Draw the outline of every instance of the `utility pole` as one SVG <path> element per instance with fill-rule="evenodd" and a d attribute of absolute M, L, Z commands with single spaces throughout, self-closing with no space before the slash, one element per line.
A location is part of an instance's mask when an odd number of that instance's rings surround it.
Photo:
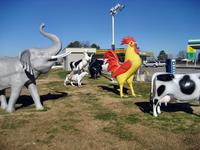
<path fill-rule="evenodd" d="M 118 3 L 118 4 L 110 9 L 110 14 L 112 18 L 112 46 L 111 44 L 112 50 L 115 50 L 115 27 L 114 29 L 115 22 L 114 17 L 119 11 L 123 11 L 122 10 L 125 6 L 121 4 Z"/>

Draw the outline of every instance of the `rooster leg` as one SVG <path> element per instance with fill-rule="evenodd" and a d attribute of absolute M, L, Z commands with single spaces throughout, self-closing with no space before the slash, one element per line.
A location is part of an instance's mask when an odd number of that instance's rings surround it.
<path fill-rule="evenodd" d="M 133 97 L 136 97 L 133 87 L 133 81 L 134 75 L 130 76 L 127 80 L 127 82 L 129 86 Z"/>
<path fill-rule="evenodd" d="M 121 98 L 124 97 L 123 90 L 123 84 L 119 84 L 120 88 L 120 96 Z"/>

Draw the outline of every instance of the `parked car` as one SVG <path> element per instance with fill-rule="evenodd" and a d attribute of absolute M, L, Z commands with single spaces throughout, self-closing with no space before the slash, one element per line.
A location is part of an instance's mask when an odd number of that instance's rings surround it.
<path fill-rule="evenodd" d="M 164 61 L 158 61 L 158 67 L 162 67 L 166 66 L 166 62 Z"/>
<path fill-rule="evenodd" d="M 155 61 L 144 61 L 144 63 L 143 63 L 145 67 L 158 67 L 158 63 Z"/>
<path fill-rule="evenodd" d="M 144 61 L 144 63 L 143 63 L 145 67 L 162 67 L 166 65 L 166 63 L 164 62 L 158 62 L 154 60 L 150 61 Z"/>

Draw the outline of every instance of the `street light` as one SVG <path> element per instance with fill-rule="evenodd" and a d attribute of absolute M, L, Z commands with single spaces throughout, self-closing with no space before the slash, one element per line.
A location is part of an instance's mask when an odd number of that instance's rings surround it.
<path fill-rule="evenodd" d="M 112 49 L 115 50 L 115 46 L 114 33 L 114 17 L 119 11 L 123 11 L 122 10 L 125 6 L 121 4 L 118 3 L 118 4 L 110 9 L 110 14 L 112 17 Z"/>

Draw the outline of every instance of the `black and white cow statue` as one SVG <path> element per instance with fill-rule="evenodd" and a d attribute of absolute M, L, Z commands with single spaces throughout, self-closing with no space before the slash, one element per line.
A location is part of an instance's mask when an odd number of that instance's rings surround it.
<path fill-rule="evenodd" d="M 92 53 L 90 57 L 88 54 L 86 49 L 83 54 L 84 54 L 84 57 L 81 59 L 75 62 L 75 61 L 70 62 L 70 66 L 71 70 L 77 72 L 81 73 L 86 66 L 89 65 L 89 64 L 91 61 L 93 55 Z"/>
<path fill-rule="evenodd" d="M 102 65 L 104 64 L 104 60 L 94 59 L 92 59 L 91 63 L 89 65 L 89 70 L 91 77 L 91 78 L 95 79 L 99 76 L 97 75 L 101 75 L 102 71 Z"/>
<path fill-rule="evenodd" d="M 70 74 L 66 75 L 66 77 L 64 81 L 64 85 L 66 86 L 66 82 L 68 81 L 70 82 L 72 86 L 74 86 L 73 83 L 73 82 L 77 82 L 79 87 L 80 85 L 81 87 L 81 81 L 85 75 L 89 74 L 85 71 L 84 70 L 85 67 L 88 66 L 92 58 L 93 54 L 92 53 L 90 57 L 88 54 L 86 49 L 83 54 L 84 54 L 84 57 L 82 59 L 75 62 L 75 61 L 70 62 L 70 66 L 72 71 L 71 72 Z"/>
<path fill-rule="evenodd" d="M 96 79 L 97 79 L 98 76 L 102 75 L 102 72 L 107 73 L 108 73 L 108 63 L 106 63 L 107 61 L 107 59 L 103 59 L 99 58 L 100 59 L 94 58 L 96 59 L 93 59 L 89 65 L 89 70 L 91 77 L 91 78 Z M 113 79 L 111 78 L 110 80 L 112 81 Z"/>
<path fill-rule="evenodd" d="M 75 74 L 71 75 L 73 74 L 68 74 L 66 77 L 65 82 L 64 80 L 64 85 L 67 86 L 66 83 L 69 82 L 72 86 L 76 86 L 73 84 L 74 82 L 78 84 L 78 87 L 81 87 L 81 82 L 86 75 L 88 75 L 88 73 L 86 72 L 82 72 L 79 74 Z"/>
<path fill-rule="evenodd" d="M 150 99 L 153 104 L 153 114 L 156 118 L 161 112 L 160 107 L 162 103 L 165 103 L 166 106 L 167 104 L 171 99 L 172 98 L 176 99 L 176 101 L 180 103 L 189 102 L 196 100 L 200 101 L 200 73 L 190 74 L 173 74 L 162 72 L 164 73 L 159 72 L 161 73 L 155 73 L 152 77 L 151 90 L 151 94 Z"/>

